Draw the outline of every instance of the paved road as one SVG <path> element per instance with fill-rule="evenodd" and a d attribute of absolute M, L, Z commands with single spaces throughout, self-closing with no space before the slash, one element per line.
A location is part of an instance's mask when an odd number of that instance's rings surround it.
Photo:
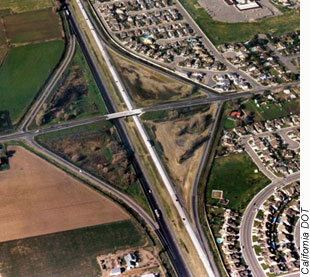
<path fill-rule="evenodd" d="M 159 226 L 159 228 L 156 232 L 163 246 L 166 250 L 173 266 L 178 275 L 186 277 L 190 275 L 187 265 L 177 243 L 176 242 L 169 227 L 169 224 L 164 216 L 156 217 L 155 211 L 160 209 L 158 202 L 154 194 L 150 193 L 151 189 L 149 180 L 147 178 L 143 168 L 134 150 L 134 146 L 131 142 L 126 130 L 120 120 L 114 119 L 113 121 L 126 150 L 132 155 L 132 163 L 138 178 L 147 198 L 150 207 L 153 212 Z M 97 69 L 96 65 L 84 40 L 71 12 L 68 16 L 68 20 L 72 28 L 81 47 L 83 53 L 93 74 L 95 80 L 105 102 L 109 113 L 115 113 L 116 111 L 112 100 L 107 92 L 107 90 Z M 90 24 L 89 19 L 86 23 Z M 93 27 L 90 31 L 94 32 Z M 80 4 L 82 3 L 78 0 Z"/>
<path fill-rule="evenodd" d="M 300 254 L 300 220 L 298 220 L 295 226 L 294 234 L 294 238 L 296 246 L 297 249 Z"/>
<path fill-rule="evenodd" d="M 273 51 L 280 60 L 291 72 L 296 74 L 300 73 L 298 69 L 291 63 L 292 59 L 297 58 L 300 56 L 299 54 L 290 56 L 283 56 L 271 42 L 268 42 L 267 46 Z M 260 36 L 265 39 L 268 39 L 266 35 L 262 34 Z"/>
<path fill-rule="evenodd" d="M 242 218 L 240 229 L 240 242 L 243 256 L 252 273 L 253 277 L 259 277 L 266 276 L 256 257 L 253 247 L 252 240 L 252 228 L 253 224 L 256 214 L 256 209 L 260 207 L 264 202 L 267 199 L 271 196 L 278 187 L 287 185 L 296 181 L 300 179 L 300 175 L 299 172 L 282 179 L 274 181 L 269 185 L 262 190 L 253 198 L 247 207 L 245 212 Z"/>
<path fill-rule="evenodd" d="M 164 169 L 158 157 L 156 152 L 151 144 L 146 132 L 137 116 L 133 116 L 133 119 L 138 131 L 140 134 L 157 169 L 168 192 L 181 218 L 187 232 L 204 266 L 206 271 L 210 277 L 215 276 L 211 267 L 208 259 L 193 229 L 183 208 L 177 198 L 174 189 L 173 185 L 170 181 L 167 174 Z M 112 64 L 111 64 L 109 56 L 98 36 L 80 0 L 76 0 L 77 3 L 90 30 L 93 37 L 104 59 L 107 64 L 111 74 L 120 93 L 126 105 L 129 110 L 134 110 L 127 92 L 119 77 L 117 72 Z"/>
<path fill-rule="evenodd" d="M 69 48 L 66 54 L 65 58 L 56 72 L 48 83 L 42 94 L 38 100 L 34 105 L 32 109 L 27 117 L 21 125 L 20 128 L 23 130 L 27 130 L 28 127 L 34 119 L 36 115 L 47 98 L 50 94 L 53 89 L 64 72 L 69 64 L 75 52 L 75 38 L 72 33 L 70 28 L 70 35 Z"/>
<path fill-rule="evenodd" d="M 265 167 L 265 166 L 256 153 L 249 144 L 249 142 L 250 138 L 246 138 L 244 139 L 243 140 L 243 146 L 244 146 L 246 151 L 258 167 L 260 171 L 264 173 L 270 180 L 278 180 L 279 178 Z"/>
<path fill-rule="evenodd" d="M 282 130 L 284 131 L 280 131 L 279 134 L 284 140 L 288 145 L 288 148 L 294 150 L 298 149 L 300 146 L 300 144 L 296 141 L 295 141 L 290 138 L 289 138 L 288 134 L 289 130 L 288 131 L 286 130 Z"/>
<path fill-rule="evenodd" d="M 210 246 L 205 237 L 205 235 L 200 224 L 198 206 L 198 198 L 197 200 L 198 192 L 198 186 L 199 180 L 203 170 L 205 169 L 207 157 L 207 154 L 210 154 L 210 148 L 212 144 L 220 114 L 222 108 L 223 102 L 219 102 L 217 105 L 217 108 L 209 134 L 209 138 L 204 147 L 203 152 L 200 159 L 200 162 L 195 175 L 195 179 L 192 185 L 191 198 L 191 217 L 194 223 L 198 236 L 206 254 L 210 262 L 210 267 L 211 265 L 213 271 L 216 276 L 221 276 L 218 270 L 218 266 L 222 265 L 216 265 L 214 258 L 214 253 L 211 251 Z"/>

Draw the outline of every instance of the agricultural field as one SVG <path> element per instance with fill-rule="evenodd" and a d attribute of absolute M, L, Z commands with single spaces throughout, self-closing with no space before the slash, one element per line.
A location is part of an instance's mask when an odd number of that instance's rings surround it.
<path fill-rule="evenodd" d="M 130 220 L 126 220 L 104 224 L 62 232 L 0 243 L 0 261 L 1 259 L 0 271 L 2 275 L 7 277 L 24 276 L 38 277 L 45 276 L 65 276 L 71 277 L 100 276 L 101 271 L 96 259 L 97 255 L 107 254 L 118 250 L 131 248 L 145 246 L 147 242 L 146 238 L 138 226 Z"/>
<path fill-rule="evenodd" d="M 252 38 L 257 34 L 263 33 L 280 34 L 296 31 L 300 29 L 299 22 L 300 24 L 300 15 L 298 11 L 292 10 L 287 10 L 283 11 L 283 15 L 279 16 L 259 19 L 253 22 L 241 23 L 228 23 L 215 20 L 210 16 L 206 10 L 199 5 L 198 0 L 180 0 L 181 3 L 190 14 L 204 32 L 216 46 L 225 43 L 244 41 L 250 40 Z"/>
<path fill-rule="evenodd" d="M 130 153 L 126 152 L 121 143 L 115 128 L 108 120 L 94 123 L 60 131 L 41 135 L 37 137 L 38 142 L 52 151 L 56 153 L 87 171 L 97 176 L 112 186 L 129 195 L 133 198 L 146 209 L 148 208 L 144 194 L 135 174 L 133 167 L 130 161 Z"/>
<path fill-rule="evenodd" d="M 38 92 L 39 89 L 52 71 L 52 70 L 59 61 L 62 54 L 64 45 L 63 41 L 58 40 L 49 42 L 37 44 L 32 44 L 24 46 L 10 48 L 10 49 L 0 69 L 0 112 L 9 111 L 8 121 L 15 125 L 27 109 Z"/>
<path fill-rule="evenodd" d="M 191 188 L 200 159 L 205 142 L 209 139 L 209 134 L 210 126 L 215 108 L 213 105 L 205 105 L 188 108 L 185 108 L 168 111 L 152 112 L 144 114 L 141 117 L 146 128 L 164 165 L 174 184 L 180 199 L 184 204 L 188 204 Z"/>
<path fill-rule="evenodd" d="M 7 38 L 9 44 L 17 44 L 51 40 L 60 39 L 63 37 L 61 26 L 61 21 L 59 15 L 50 8 L 46 9 L 16 14 L 3 17 L 5 31 Z"/>
<path fill-rule="evenodd" d="M 195 86 L 191 86 L 172 79 L 161 74 L 153 71 L 142 65 L 134 63 L 112 52 L 111 51 L 111 56 L 114 62 L 115 66 L 123 81 L 125 86 L 129 93 L 131 98 L 137 106 L 142 107 L 150 106 L 163 103 L 185 99 L 190 99 L 199 97 L 201 94 Z"/>
<path fill-rule="evenodd" d="M 61 170 L 29 151 L 19 146 L 8 146 L 7 150 L 9 158 L 9 169 L 4 171 L 0 171 L 1 184 L 0 189 L 0 242 L 8 241 L 47 234 L 106 223 L 129 219 L 129 215 L 112 201 L 81 183 Z M 0 243 L 1 253 L 3 249 Z"/>
<path fill-rule="evenodd" d="M 241 154 L 233 154 L 228 156 L 215 158 L 207 185 L 207 204 L 222 206 L 218 203 L 218 199 L 211 198 L 212 190 L 223 190 L 223 198 L 229 200 L 228 204 L 223 207 L 240 211 L 244 210 L 251 199 L 263 188 L 270 183 L 269 179 L 264 174 L 260 172 L 246 152 Z"/>
<path fill-rule="evenodd" d="M 0 10 L 4 10 L 9 9 L 13 12 L 15 13 L 19 13 L 28 11 L 44 9 L 49 8 L 54 6 L 54 0 L 1 0 L 0 3 Z"/>
<path fill-rule="evenodd" d="M 49 98 L 43 105 L 42 109 L 38 113 L 34 123 L 38 127 L 47 124 L 56 124 L 65 121 L 105 114 L 107 111 L 99 90 L 97 86 L 80 48 L 77 43 L 74 56 L 71 63 Z"/>

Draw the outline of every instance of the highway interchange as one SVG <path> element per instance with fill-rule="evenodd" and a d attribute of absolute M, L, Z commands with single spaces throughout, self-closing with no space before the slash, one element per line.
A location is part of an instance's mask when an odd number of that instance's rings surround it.
<path fill-rule="evenodd" d="M 14 133 L 1 136 L 0 142 L 15 140 L 24 141 L 37 151 L 42 153 L 80 177 L 87 180 L 92 184 L 122 200 L 126 205 L 139 214 L 154 231 L 167 251 L 172 264 L 178 276 L 192 276 L 188 268 L 164 213 L 157 217 L 155 211 L 162 210 L 156 197 L 152 192 L 152 187 L 135 152 L 134 147 L 120 118 L 131 116 L 139 127 L 139 115 L 144 112 L 163 110 L 212 103 L 217 103 L 217 108 L 210 131 L 210 138 L 205 146 L 199 167 L 197 171 L 192 193 L 192 224 L 178 201 L 174 201 L 197 250 L 204 264 L 209 276 L 219 276 L 217 266 L 214 262 L 211 250 L 204 236 L 200 226 L 196 201 L 198 181 L 203 169 L 205 160 L 212 144 L 212 139 L 215 132 L 222 105 L 227 100 L 250 96 L 256 93 L 263 93 L 266 88 L 258 87 L 249 92 L 226 94 L 218 94 L 204 87 L 199 87 L 207 96 L 201 99 L 176 102 L 151 107 L 136 109 L 128 99 L 128 98 L 120 80 L 117 84 L 129 111 L 118 112 L 107 90 L 83 36 L 80 31 L 72 13 L 68 13 L 66 17 L 70 27 L 69 46 L 63 61 L 49 81 L 42 93 L 20 126 L 19 130 Z M 121 139 L 128 150 L 134 154 L 133 165 L 146 196 L 150 207 L 154 214 L 155 221 L 129 197 L 102 181 L 55 154 L 37 143 L 34 139 L 36 135 L 74 127 L 95 122 L 101 120 L 113 120 Z M 91 70 L 98 87 L 107 106 L 108 114 L 92 118 L 70 122 L 33 130 L 27 130 L 31 123 L 72 59 L 74 52 L 76 39 L 80 46 Z M 242 221 L 241 236 L 244 255 L 251 266 L 251 271 L 261 274 L 261 268 L 253 257 L 253 252 L 247 231 L 251 229 L 254 214 L 251 209 L 255 208 L 252 203 L 259 203 L 280 184 L 280 180 L 273 183 L 258 194 L 248 207 Z M 145 141 L 158 169 L 166 183 L 168 191 L 172 186 L 152 146 L 147 144 L 149 139 L 145 136 Z M 92 25 L 96 34 L 100 34 L 99 39 L 101 44 L 112 48 L 122 55 L 126 55 L 101 34 L 96 25 Z M 181 82 L 194 84 L 189 80 L 151 65 L 146 65 Z M 283 185 L 298 179 L 298 174 L 281 181 Z M 284 85 L 267 88 L 270 90 L 277 90 Z M 127 58 L 146 64 L 126 54 Z M 175 190 L 170 190 L 170 195 L 175 198 Z M 119 80 L 117 75 L 114 80 Z M 139 128 L 143 128 L 140 122 Z M 143 134 L 144 130 L 140 130 Z"/>

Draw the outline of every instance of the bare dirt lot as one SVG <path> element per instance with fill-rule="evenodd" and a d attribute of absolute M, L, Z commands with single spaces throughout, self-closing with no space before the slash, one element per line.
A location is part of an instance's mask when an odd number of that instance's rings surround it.
<path fill-rule="evenodd" d="M 16 146 L 12 146 L 7 149 L 16 151 L 10 159 L 10 169 L 0 173 L 0 242 L 5 241 L 35 236 L 94 225 L 128 219 L 129 217 L 124 211 L 110 200 L 98 194 L 54 166 L 21 147 Z"/>
<path fill-rule="evenodd" d="M 160 273 L 160 276 L 165 276 L 164 271 L 161 267 L 159 262 L 156 257 L 158 256 L 158 250 L 153 247 L 142 247 L 138 248 L 135 248 L 123 250 L 116 251 L 115 253 L 110 253 L 106 255 L 101 255 L 97 257 L 97 262 L 101 269 L 102 277 L 109 277 L 112 268 L 118 267 L 123 268 L 124 272 L 120 275 L 123 276 L 138 277 L 143 274 L 154 273 Z M 137 264 L 135 268 L 131 269 L 126 269 L 126 265 L 123 257 L 129 253 L 134 254 L 137 258 Z"/>
<path fill-rule="evenodd" d="M 210 123 L 214 112 L 215 106 L 212 105 L 200 110 L 197 107 L 197 110 L 189 112 L 182 112 L 179 110 L 176 115 L 171 113 L 164 121 L 160 120 L 161 121 L 144 122 L 151 132 L 156 144 L 158 145 L 157 150 L 161 152 L 161 156 L 164 161 L 175 186 L 182 201 L 188 204 L 191 186 L 193 182 L 203 149 L 203 146 L 208 139 L 208 135 L 210 128 Z"/>

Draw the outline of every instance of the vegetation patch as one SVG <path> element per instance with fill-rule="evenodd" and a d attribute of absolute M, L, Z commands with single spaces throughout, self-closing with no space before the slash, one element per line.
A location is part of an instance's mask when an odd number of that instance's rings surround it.
<path fill-rule="evenodd" d="M 209 138 L 209 131 L 215 106 L 211 105 L 204 105 L 187 108 L 176 109 L 168 111 L 146 113 L 141 117 L 151 138 L 156 150 L 163 162 L 175 186 L 181 201 L 188 203 L 190 195 L 190 189 L 193 182 L 204 144 Z"/>
<path fill-rule="evenodd" d="M 219 45 L 225 43 L 250 40 L 255 35 L 261 33 L 284 34 L 282 33 L 292 32 L 300 29 L 300 16 L 298 11 L 292 10 L 285 10 L 281 16 L 265 18 L 260 19 L 253 22 L 241 23 L 228 23 L 215 20 L 209 15 L 207 11 L 200 6 L 197 0 L 179 0 L 185 8 L 191 15 L 203 31 L 211 40 L 215 45 Z"/>
<path fill-rule="evenodd" d="M 0 69 L 0 111 L 7 111 L 10 113 L 7 117 L 14 125 L 25 111 L 30 104 L 40 88 L 59 60 L 62 54 L 63 48 L 63 41 L 54 41 L 49 42 L 12 48 L 9 51 Z"/>
<path fill-rule="evenodd" d="M 277 118 L 284 117 L 288 116 L 290 114 L 282 107 L 278 107 L 280 106 L 271 103 L 260 107 L 257 107 L 253 100 L 249 100 L 246 104 L 245 109 L 253 114 L 255 118 L 259 121 L 265 121 Z"/>
<path fill-rule="evenodd" d="M 96 115 L 107 113 L 102 97 L 80 48 L 77 44 L 76 46 L 76 52 L 68 68 L 63 75 L 63 77 L 60 81 L 47 101 L 37 115 L 35 122 L 36 126 L 40 126 L 43 124 L 49 124 L 58 123 L 74 119 L 79 119 L 87 117 L 92 117 Z"/>
<path fill-rule="evenodd" d="M 62 39 L 61 25 L 61 21 L 59 15 L 50 8 L 37 11 L 33 11 L 7 16 L 3 18 L 7 37 L 9 43 L 13 44 L 30 42 L 39 41 L 44 41 L 54 39 Z"/>
<path fill-rule="evenodd" d="M 117 222 L 78 229 L 41 236 L 24 239 L 16 240 L 0 243 L 1 274 L 9 277 L 18 276 L 99 276 L 101 272 L 96 260 L 97 256 L 118 250 L 141 246 L 146 243 L 145 238 L 139 229 L 130 221 L 126 220 Z"/>
<path fill-rule="evenodd" d="M 44 134 L 37 137 L 38 142 L 80 167 L 104 180 L 111 185 L 128 194 L 139 202 L 143 207 L 148 208 L 146 200 L 140 184 L 137 179 L 131 161 L 131 153 L 127 153 L 121 143 L 115 128 L 109 121 L 102 121 L 56 132 Z"/>
<path fill-rule="evenodd" d="M 130 96 L 137 106 L 151 106 L 157 104 L 173 101 L 192 98 L 196 98 L 201 95 L 197 88 L 198 87 L 188 85 L 172 79 L 166 76 L 152 70 L 140 64 L 139 65 L 120 57 L 112 52 L 111 57 L 112 57 L 117 70 L 122 77 L 125 87 L 130 92 Z"/>
<path fill-rule="evenodd" d="M 258 169 L 257 167 L 246 153 L 237 154 L 216 158 L 212 167 L 209 180 L 207 186 L 207 201 L 209 204 L 220 205 L 217 200 L 211 198 L 212 190 L 223 190 L 223 198 L 230 200 L 226 207 L 237 210 L 241 210 L 245 209 L 250 200 L 263 188 L 271 182 L 267 178 L 262 172 L 254 173 Z"/>
<path fill-rule="evenodd" d="M 52 7 L 54 4 L 53 5 L 53 0 L 1 0 L 0 3 L 0 10 L 10 9 L 11 10 L 15 13 L 25 12 L 27 11 L 38 10 Z"/>
<path fill-rule="evenodd" d="M 6 170 L 9 169 L 9 157 L 11 154 L 11 153 L 7 151 L 6 146 L 0 143 L 0 171 Z"/>

